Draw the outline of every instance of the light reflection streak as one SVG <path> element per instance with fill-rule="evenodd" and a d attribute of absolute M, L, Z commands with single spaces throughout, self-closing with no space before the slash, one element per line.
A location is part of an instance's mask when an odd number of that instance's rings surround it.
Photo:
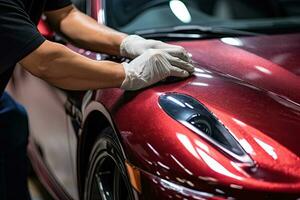
<path fill-rule="evenodd" d="M 239 189 L 243 189 L 243 186 L 234 184 L 230 184 L 231 189 L 232 188 Z"/>
<path fill-rule="evenodd" d="M 181 22 L 186 23 L 190 23 L 191 21 L 191 16 L 186 6 L 182 1 L 178 0 L 171 0 L 169 3 L 169 5 L 173 13 Z"/>
<path fill-rule="evenodd" d="M 199 179 L 209 182 L 216 183 L 218 182 L 218 180 L 212 177 L 210 177 L 198 176 Z"/>
<path fill-rule="evenodd" d="M 160 183 L 164 186 L 163 187 L 168 189 L 171 190 L 175 191 L 185 196 L 193 196 L 209 198 L 213 196 L 212 194 L 207 193 L 198 191 L 181 186 L 176 184 L 169 181 L 168 181 L 161 179 Z"/>
<path fill-rule="evenodd" d="M 209 79 L 213 78 L 213 76 L 209 74 L 201 73 L 194 73 L 194 75 L 198 77 L 209 78 Z"/>
<path fill-rule="evenodd" d="M 186 106 L 192 109 L 193 109 L 195 108 L 191 105 L 187 103 L 185 103 Z"/>
<path fill-rule="evenodd" d="M 234 46 L 243 46 L 243 43 L 240 39 L 236 38 L 227 37 L 225 38 L 221 38 L 221 41 L 226 44 Z"/>
<path fill-rule="evenodd" d="M 181 183 L 185 183 L 186 180 L 184 179 L 182 179 L 178 177 L 176 177 L 176 180 Z"/>
<path fill-rule="evenodd" d="M 197 144 L 200 148 L 197 148 L 196 149 L 190 140 L 186 135 L 180 133 L 176 133 L 177 137 L 184 146 L 195 158 L 200 159 L 199 155 L 200 157 L 201 155 L 202 160 L 214 171 L 221 174 L 238 180 L 242 180 L 242 177 L 236 175 L 227 170 L 225 167 L 216 160 L 209 155 L 204 151 L 201 149 L 199 149 L 202 148 L 208 152 L 208 147 L 204 145 L 199 141 L 195 140 L 195 144 L 196 142 Z M 193 173 L 189 171 L 186 167 L 184 167 L 182 163 L 181 163 L 172 155 L 170 155 L 175 162 L 183 169 L 188 173 L 188 174 L 193 175 Z"/>
<path fill-rule="evenodd" d="M 255 155 L 255 153 L 252 147 L 247 141 L 246 139 L 240 139 L 239 142 L 240 144 L 246 152 L 250 154 Z"/>
<path fill-rule="evenodd" d="M 186 181 L 186 182 L 189 186 L 194 187 L 195 185 L 190 181 Z"/>
<path fill-rule="evenodd" d="M 191 196 L 195 199 L 200 200 L 206 200 L 204 198 L 196 196 Z"/>
<path fill-rule="evenodd" d="M 280 95 L 277 94 L 272 92 L 268 92 L 268 95 L 277 102 L 284 106 L 292 109 L 298 112 L 300 112 L 300 104 L 284 96 Z"/>
<path fill-rule="evenodd" d="M 195 73 L 204 73 L 205 71 L 199 68 L 195 68 Z"/>
<path fill-rule="evenodd" d="M 195 149 L 189 138 L 185 135 L 180 133 L 175 134 L 177 135 L 177 137 L 179 140 L 184 146 L 195 158 L 200 159 L 200 158 Z"/>
<path fill-rule="evenodd" d="M 153 152 L 158 156 L 160 156 L 160 155 L 157 151 L 151 144 L 147 143 L 147 145 L 152 151 Z"/>
<path fill-rule="evenodd" d="M 209 153 L 209 149 L 207 145 L 198 140 L 195 140 L 195 144 L 199 147 L 206 151 L 208 153 Z"/>
<path fill-rule="evenodd" d="M 150 161 L 145 159 L 145 160 L 149 165 L 153 165 L 154 164 Z"/>
<path fill-rule="evenodd" d="M 260 66 L 255 66 L 256 69 L 263 73 L 271 75 L 272 73 L 272 72 L 264 67 Z"/>
<path fill-rule="evenodd" d="M 164 168 L 168 170 L 170 170 L 170 167 L 169 167 L 162 163 L 158 161 L 157 163 L 159 163 L 157 164 Z"/>
<path fill-rule="evenodd" d="M 221 194 L 225 194 L 225 192 L 220 189 L 216 188 L 218 189 L 215 189 L 216 192 Z"/>
<path fill-rule="evenodd" d="M 236 122 L 238 125 L 246 127 L 245 126 L 247 125 L 245 123 L 235 118 L 232 118 L 232 120 Z"/>
<path fill-rule="evenodd" d="M 262 148 L 275 160 L 279 159 L 278 158 L 278 157 L 275 151 L 274 152 L 274 148 L 270 145 L 264 142 L 257 138 L 254 138 L 254 139 L 261 147 Z"/>
<path fill-rule="evenodd" d="M 190 85 L 197 86 L 201 86 L 205 87 L 209 86 L 209 84 L 201 82 L 191 82 Z"/>
<path fill-rule="evenodd" d="M 186 107 L 185 104 L 184 104 L 178 100 L 173 97 L 169 96 L 166 98 L 173 102 L 182 107 Z"/>
<path fill-rule="evenodd" d="M 242 178 L 238 176 L 237 176 L 229 171 L 222 165 L 206 153 L 200 149 L 197 149 L 197 150 L 199 154 L 202 158 L 205 163 L 214 171 L 223 175 L 236 179 L 241 180 Z"/>
<path fill-rule="evenodd" d="M 178 161 L 172 154 L 171 157 L 184 171 L 191 175 L 192 175 L 194 174 L 190 171 L 184 166 L 183 165 L 183 164 Z"/>

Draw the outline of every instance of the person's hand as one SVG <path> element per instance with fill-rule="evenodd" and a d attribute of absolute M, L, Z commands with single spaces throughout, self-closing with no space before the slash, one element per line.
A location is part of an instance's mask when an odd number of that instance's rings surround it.
<path fill-rule="evenodd" d="M 129 63 L 121 63 L 123 64 L 126 76 L 121 86 L 122 89 L 127 90 L 137 90 L 149 86 L 158 82 L 170 76 L 179 77 L 189 77 L 190 73 L 194 72 L 194 67 L 189 63 L 171 55 L 161 50 L 150 49 L 145 51 L 142 55 L 133 60 Z"/>
<path fill-rule="evenodd" d="M 177 57 L 187 62 L 188 62 L 192 61 L 188 53 L 183 47 L 169 44 L 160 41 L 147 39 L 148 40 L 136 35 L 130 35 L 125 38 L 122 42 L 120 46 L 120 52 L 121 56 L 122 56 L 133 59 L 141 55 L 146 51 L 150 49 L 157 49 L 162 50 L 175 57 Z"/>

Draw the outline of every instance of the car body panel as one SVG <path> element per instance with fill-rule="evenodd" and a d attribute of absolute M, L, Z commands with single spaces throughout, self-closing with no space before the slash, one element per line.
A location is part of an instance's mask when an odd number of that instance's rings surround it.
<path fill-rule="evenodd" d="M 194 61 L 199 64 L 194 76 L 184 81 L 170 84 L 166 83 L 138 92 L 124 93 L 117 89 L 99 91 L 96 100 L 104 104 L 111 112 L 117 127 L 121 134 L 129 160 L 142 169 L 150 173 L 169 178 L 189 187 L 202 188 L 218 180 L 218 184 L 235 187 L 240 189 L 266 191 L 299 193 L 300 184 L 299 157 L 300 150 L 298 145 L 300 128 L 299 105 L 288 98 L 298 99 L 299 81 L 295 74 L 269 61 L 242 49 L 225 43 L 220 40 L 212 40 L 175 43 L 185 47 L 193 56 Z M 218 117 L 235 136 L 256 163 L 255 167 L 249 168 L 234 162 L 218 151 L 213 146 L 172 119 L 158 106 L 158 97 L 165 92 L 174 92 L 187 94 L 197 99 L 206 106 Z M 280 37 L 281 41 L 294 42 L 291 38 L 298 39 L 300 35 L 274 36 L 274 42 Z M 266 74 L 258 70 L 255 66 L 265 66 L 271 73 Z M 247 41 L 249 46 L 251 40 L 264 40 L 264 38 L 251 37 L 239 39 Z M 258 74 L 257 78 L 250 78 L 253 73 Z M 299 53 L 295 47 L 295 53 L 290 58 Z M 174 173 L 167 172 L 171 169 Z M 299 59 L 296 63 L 300 63 Z"/>
<path fill-rule="evenodd" d="M 42 154 L 41 158 L 47 166 L 52 175 L 60 185 L 65 185 L 64 189 L 75 198 L 78 195 L 77 190 L 75 156 L 73 158 L 71 146 L 76 146 L 77 144 L 75 131 L 74 131 L 70 116 L 65 111 L 65 104 L 67 101 L 67 94 L 63 92 L 63 91 L 51 86 L 42 80 L 25 71 L 19 66 L 17 66 L 14 72 L 14 82 L 10 84 L 13 85 L 9 91 L 15 99 L 25 106 L 28 113 L 30 126 L 30 133 Z"/>
<path fill-rule="evenodd" d="M 238 82 L 242 85 L 253 88 L 257 93 L 261 93 L 262 97 L 257 98 L 260 102 L 251 101 L 252 105 L 245 105 L 249 112 L 242 112 L 243 106 L 242 101 L 238 105 L 240 106 L 237 111 L 239 116 L 243 122 L 251 124 L 278 141 L 283 144 L 297 155 L 299 156 L 300 151 L 299 147 L 295 142 L 300 140 L 299 129 L 300 81 L 298 76 L 290 71 L 284 66 L 276 64 L 259 56 L 253 54 L 239 48 L 223 44 L 218 40 L 213 41 L 206 41 L 198 43 L 190 43 L 192 47 L 187 46 L 190 52 L 194 55 L 194 59 L 199 65 L 204 66 L 208 69 L 217 70 L 223 76 L 232 77 L 232 80 Z M 294 51 L 289 50 L 290 57 L 286 58 L 287 63 L 295 63 L 288 68 L 295 70 L 299 69 L 300 58 L 299 56 L 299 45 L 295 45 L 300 36 L 298 33 L 294 35 L 276 36 L 266 36 L 259 38 L 249 38 L 243 39 L 251 45 L 251 41 L 257 43 L 261 43 L 260 47 L 270 53 L 266 48 L 273 49 L 276 45 L 277 52 L 287 49 L 286 45 L 280 46 L 281 43 L 290 44 Z M 271 104 L 267 103 L 263 106 L 263 98 L 269 98 L 278 104 L 275 109 Z M 262 41 L 268 38 L 270 45 L 264 46 Z M 250 116 L 250 112 L 256 115 L 249 119 L 244 119 L 243 116 Z M 235 109 L 227 107 L 226 109 L 232 112 Z M 184 46 L 189 43 L 179 43 Z M 280 41 L 278 46 L 276 41 Z M 239 98 L 238 94 L 235 98 Z M 230 92 L 229 89 L 225 92 Z"/>
<path fill-rule="evenodd" d="M 300 43 L 299 34 L 289 34 L 287 35 L 278 35 L 271 37 L 266 36 L 262 36 L 258 38 L 247 38 L 241 39 L 242 44 L 239 47 L 258 56 L 263 58 L 267 60 L 298 76 L 300 75 L 300 68 L 299 64 L 300 48 L 298 44 Z M 266 71 L 267 75 L 269 73 Z"/>
<path fill-rule="evenodd" d="M 211 41 L 209 40 L 198 43 L 189 44 L 189 49 L 194 56 L 194 59 L 199 62 L 200 65 L 204 65 L 208 67 L 229 75 L 233 76 L 264 90 L 275 93 L 296 102 L 300 102 L 300 89 L 299 78 L 296 73 L 299 69 L 299 34 L 286 34 L 288 35 L 266 36 L 243 38 L 223 38 L 221 41 L 217 40 Z M 287 65 L 281 64 L 279 58 L 285 55 L 287 55 L 282 62 L 288 63 Z M 236 46 L 231 44 L 238 44 L 242 46 Z M 186 43 L 180 43 L 183 45 Z M 267 42 L 262 42 L 266 40 Z"/>

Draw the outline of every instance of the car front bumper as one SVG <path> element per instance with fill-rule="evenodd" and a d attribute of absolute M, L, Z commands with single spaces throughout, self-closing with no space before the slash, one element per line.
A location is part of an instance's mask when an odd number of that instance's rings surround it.
<path fill-rule="evenodd" d="M 141 191 L 140 193 L 136 193 L 136 200 L 167 200 L 171 199 L 194 200 L 224 200 L 229 198 L 224 198 L 220 196 L 202 191 L 194 190 L 180 185 L 171 181 L 160 178 L 157 176 L 148 173 L 143 171 L 142 170 L 140 174 L 141 184 Z"/>
<path fill-rule="evenodd" d="M 233 191 L 234 190 L 230 190 L 226 191 L 226 186 L 223 191 L 216 189 L 215 193 L 193 189 L 186 187 L 174 182 L 169 180 L 163 179 L 155 175 L 153 175 L 144 171 L 140 171 L 140 175 L 141 191 L 135 193 L 135 200 L 163 200 L 178 199 L 185 200 L 236 200 L 234 199 L 241 200 L 239 199 L 246 200 L 250 199 L 263 200 L 300 200 L 300 193 L 288 193 L 264 191 L 263 190 L 259 191 L 249 190 L 246 189 Z"/>

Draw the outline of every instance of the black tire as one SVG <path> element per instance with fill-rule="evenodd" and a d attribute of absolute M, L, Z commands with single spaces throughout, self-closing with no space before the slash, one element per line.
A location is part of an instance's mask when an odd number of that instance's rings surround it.
<path fill-rule="evenodd" d="M 89 157 L 88 169 L 86 178 L 85 182 L 84 195 L 84 200 L 134 200 L 133 196 L 133 192 L 127 173 L 125 165 L 125 159 L 122 153 L 122 151 L 115 134 L 112 128 L 108 128 L 104 129 L 97 139 L 93 146 L 92 150 Z"/>

